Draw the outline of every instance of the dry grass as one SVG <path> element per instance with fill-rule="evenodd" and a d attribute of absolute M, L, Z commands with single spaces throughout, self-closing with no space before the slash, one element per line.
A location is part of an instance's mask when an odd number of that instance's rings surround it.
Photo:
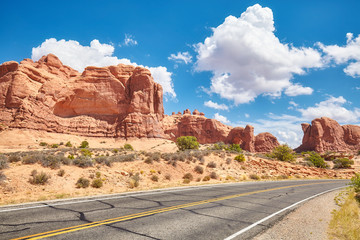
<path fill-rule="evenodd" d="M 350 190 L 347 195 L 336 199 L 336 200 L 340 206 L 340 210 L 334 210 L 333 214 L 332 219 L 329 225 L 329 239 L 347 239 L 351 240 L 360 239 L 360 207 L 359 203 L 355 199 L 355 194 L 353 190 Z"/>

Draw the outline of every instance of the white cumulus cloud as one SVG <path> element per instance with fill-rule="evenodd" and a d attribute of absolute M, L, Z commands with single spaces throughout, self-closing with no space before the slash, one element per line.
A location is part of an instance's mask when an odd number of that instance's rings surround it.
<path fill-rule="evenodd" d="M 171 54 L 170 57 L 167 58 L 170 60 L 172 60 L 179 63 L 184 62 L 186 64 L 191 63 L 192 61 L 192 57 L 189 52 L 179 52 L 175 55 L 176 54 Z"/>
<path fill-rule="evenodd" d="M 349 102 L 342 96 L 336 97 L 331 96 L 326 100 L 315 104 L 315 106 L 304 109 L 298 109 L 304 119 L 306 119 L 310 121 L 315 118 L 324 117 L 328 117 L 333 119 L 341 123 L 356 123 L 360 121 L 360 109 L 356 108 L 352 110 L 347 109 L 343 105 Z"/>
<path fill-rule="evenodd" d="M 218 114 L 220 113 L 215 113 L 213 118 L 216 120 L 217 120 L 225 124 L 229 124 L 231 123 L 225 116 Z"/>
<path fill-rule="evenodd" d="M 224 98 L 231 100 L 236 104 L 246 103 L 252 101 L 259 95 L 263 94 L 273 96 L 280 96 L 283 90 L 287 90 L 287 93 L 293 96 L 303 94 L 309 94 L 312 89 L 290 82 L 294 74 L 305 74 L 307 69 L 312 68 L 318 68 L 323 66 L 323 61 L 320 53 L 316 49 L 303 47 L 297 48 L 289 44 L 281 43 L 279 39 L 274 35 L 275 30 L 272 10 L 269 8 L 264 8 L 257 4 L 248 8 L 239 18 L 232 16 L 228 16 L 222 24 L 217 27 L 212 29 L 213 33 L 211 36 L 206 38 L 204 42 L 196 45 L 197 56 L 196 69 L 199 71 L 211 71 L 213 75 L 211 82 L 210 90 Z M 297 93 L 293 92 L 291 86 L 300 91 Z"/>
<path fill-rule="evenodd" d="M 285 89 L 285 94 L 289 96 L 307 95 L 311 95 L 313 93 L 313 89 L 309 87 L 304 87 L 299 84 L 294 84 Z"/>
<path fill-rule="evenodd" d="M 220 104 L 213 102 L 210 100 L 205 102 L 204 101 L 204 105 L 210 108 L 211 108 L 219 110 L 228 110 L 229 108 L 228 106 L 224 104 Z"/>
<path fill-rule="evenodd" d="M 82 46 L 79 42 L 72 40 L 57 40 L 54 38 L 46 39 L 40 46 L 32 48 L 32 60 L 36 61 L 40 59 L 41 57 L 50 53 L 54 54 L 65 64 L 81 72 L 88 66 L 93 66 L 102 67 L 112 65 L 125 64 L 144 67 L 149 69 L 151 72 L 155 81 L 162 85 L 165 97 L 168 96 L 172 98 L 176 98 L 176 94 L 174 90 L 172 78 L 171 77 L 172 73 L 167 71 L 167 68 L 162 66 L 155 67 L 151 67 L 139 65 L 125 58 L 119 58 L 113 55 L 115 48 L 109 44 L 101 43 L 95 39 L 90 42 L 90 46 Z"/>
<path fill-rule="evenodd" d="M 329 61 L 333 60 L 336 64 L 349 64 L 343 71 L 348 75 L 354 77 L 360 77 L 360 35 L 355 39 L 352 33 L 347 33 L 346 38 L 347 36 L 347 44 L 344 46 L 332 45 L 324 46 L 323 44 L 319 43 L 320 48 L 323 50 L 326 55 L 327 60 Z"/>

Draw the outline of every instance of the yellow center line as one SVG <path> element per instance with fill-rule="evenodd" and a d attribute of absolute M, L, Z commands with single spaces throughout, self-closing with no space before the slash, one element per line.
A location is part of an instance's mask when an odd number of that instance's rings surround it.
<path fill-rule="evenodd" d="M 254 194 L 267 192 L 284 189 L 304 186 L 320 184 L 331 183 L 332 182 L 323 182 L 319 183 L 312 183 L 295 185 L 280 187 L 269 189 L 255 191 L 232 195 L 221 197 L 204 200 L 190 203 L 173 206 L 154 210 L 137 213 L 99 221 L 83 224 L 65 228 L 50 231 L 31 235 L 13 239 L 13 240 L 32 239 L 40 239 L 81 230 L 99 226 L 133 219 L 165 212 L 176 210 L 180 209 L 199 205 L 209 203 L 230 199 Z"/>

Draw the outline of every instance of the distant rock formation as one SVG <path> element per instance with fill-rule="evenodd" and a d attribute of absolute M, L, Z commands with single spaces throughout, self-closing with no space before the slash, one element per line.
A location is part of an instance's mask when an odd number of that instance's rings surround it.
<path fill-rule="evenodd" d="M 312 121 L 311 125 L 307 123 L 303 123 L 302 127 L 304 134 L 301 146 L 294 150 L 299 152 L 304 151 L 314 151 L 318 152 L 335 151 L 341 152 L 342 151 L 355 151 L 360 150 L 360 126 L 352 125 L 348 125 L 340 126 L 339 123 L 332 119 L 325 117 L 317 118 Z"/>
<path fill-rule="evenodd" d="M 233 128 L 213 119 L 206 118 L 205 114 L 195 109 L 192 114 L 189 109 L 170 116 L 164 115 L 163 102 L 163 93 L 161 85 L 154 82 L 149 69 L 120 64 L 116 66 L 100 67 L 88 67 L 81 73 L 65 65 L 52 53 L 35 62 L 27 58 L 20 63 L 12 61 L 0 64 L 0 130 L 7 128 L 21 128 L 96 137 L 143 138 L 163 138 L 175 140 L 178 136 L 196 136 L 200 143 L 214 143 L 218 142 L 237 143 L 244 149 L 252 152 L 257 151 L 266 152 L 279 145 L 275 137 L 268 133 L 263 133 L 254 137 L 254 129 L 250 125 L 245 128 Z"/>

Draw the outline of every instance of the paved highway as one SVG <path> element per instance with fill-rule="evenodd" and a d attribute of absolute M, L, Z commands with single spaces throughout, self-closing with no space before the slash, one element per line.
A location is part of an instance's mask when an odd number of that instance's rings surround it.
<path fill-rule="evenodd" d="M 272 225 L 278 220 L 294 208 L 294 204 L 323 192 L 346 186 L 347 180 L 299 180 L 297 181 L 277 181 L 222 184 L 201 186 L 112 195 L 90 198 L 75 199 L 64 201 L 56 201 L 10 206 L 0 208 L 0 239 L 95 239 L 250 239 Z"/>

